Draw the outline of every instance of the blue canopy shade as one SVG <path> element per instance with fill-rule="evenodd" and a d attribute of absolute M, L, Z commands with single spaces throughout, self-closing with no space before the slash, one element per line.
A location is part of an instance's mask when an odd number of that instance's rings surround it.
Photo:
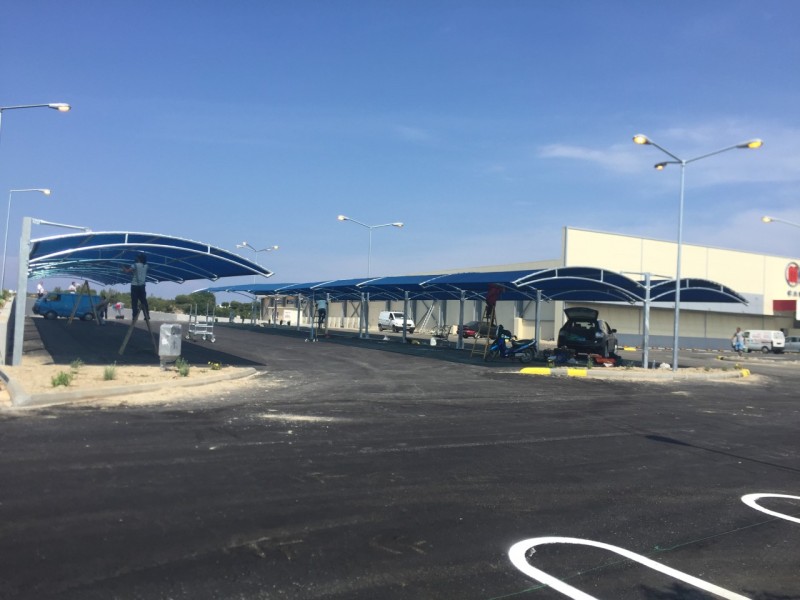
<path fill-rule="evenodd" d="M 148 267 L 148 281 L 155 283 L 166 281 L 180 283 L 187 281 L 205 279 L 214 281 L 226 277 L 259 275 L 265 277 L 273 276 L 271 271 L 234 253 L 199 242 L 159 234 L 126 232 L 83 232 L 31 240 L 28 273 L 30 278 L 61 277 L 91 280 L 104 285 L 110 285 L 130 282 L 130 275 L 123 272 L 122 267 L 131 265 L 141 252 L 146 256 Z"/>
<path fill-rule="evenodd" d="M 746 299 L 729 287 L 705 279 L 685 278 L 681 280 L 681 302 L 689 302 L 708 303 L 712 302 L 737 303 L 747 304 Z M 664 280 L 651 285 L 651 302 L 675 302 L 675 280 Z"/>
<path fill-rule="evenodd" d="M 644 301 L 645 289 L 642 285 L 620 273 L 592 267 L 557 267 L 529 273 L 514 280 L 515 285 L 540 291 L 544 297 L 554 300 L 569 301 L 618 301 L 631 302 Z"/>
<path fill-rule="evenodd" d="M 536 298 L 538 292 L 544 300 L 553 300 L 577 302 L 644 302 L 647 294 L 645 285 L 620 273 L 592 267 L 556 267 L 556 268 L 528 271 L 469 272 L 461 273 L 400 276 L 290 284 L 243 284 L 237 288 L 258 295 L 310 295 L 330 294 L 332 300 L 360 300 L 362 295 L 368 293 L 371 300 L 404 300 L 406 292 L 410 300 L 455 300 L 463 297 L 470 300 L 485 300 L 491 288 L 499 292 L 498 300 L 527 300 Z M 745 298 L 723 285 L 703 279 L 681 279 L 681 302 L 716 303 L 747 303 Z M 651 284 L 650 301 L 655 302 L 674 302 L 675 280 L 661 280 Z M 212 292 L 237 291 L 228 287 L 213 287 L 206 290 Z"/>

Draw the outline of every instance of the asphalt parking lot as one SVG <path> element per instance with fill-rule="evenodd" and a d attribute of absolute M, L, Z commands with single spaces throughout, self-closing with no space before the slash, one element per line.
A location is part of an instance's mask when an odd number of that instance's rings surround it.
<path fill-rule="evenodd" d="M 176 598 L 477 599 L 590 597 L 623 599 L 800 598 L 800 463 L 797 452 L 799 367 L 791 357 L 746 357 L 754 376 L 743 380 L 650 382 L 524 377 L 507 368 L 436 350 L 325 340 L 313 344 L 290 332 L 219 327 L 216 343 L 191 345 L 191 351 L 258 366 L 262 373 L 243 391 L 157 406 L 83 404 L 0 414 L 0 598 Z M 541 572 L 584 593 L 558 591 L 541 583 Z M 690 355 L 686 361 L 713 365 L 714 355 Z"/>

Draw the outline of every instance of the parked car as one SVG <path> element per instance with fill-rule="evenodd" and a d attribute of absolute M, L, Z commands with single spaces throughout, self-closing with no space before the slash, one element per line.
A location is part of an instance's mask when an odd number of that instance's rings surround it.
<path fill-rule="evenodd" d="M 573 350 L 578 354 L 598 354 L 606 358 L 613 354 L 616 354 L 618 343 L 616 335 L 616 329 L 612 329 L 606 321 L 597 318 L 599 314 L 597 310 L 585 307 L 571 307 L 564 310 L 567 317 L 567 321 L 559 332 L 557 343 L 559 348 L 567 348 Z"/>
<path fill-rule="evenodd" d="M 51 293 L 36 300 L 32 309 L 34 314 L 41 315 L 47 319 L 55 319 L 59 317 L 69 318 L 71 316 L 77 300 L 79 296 L 77 294 L 65 293 Z M 94 295 L 80 295 L 80 302 L 75 313 L 75 318 L 86 320 L 90 320 L 94 318 L 94 314 L 92 310 L 92 304 L 97 312 L 105 301 L 100 296 Z"/>
<path fill-rule="evenodd" d="M 800 336 L 789 336 L 785 338 L 784 352 L 800 352 Z"/>
<path fill-rule="evenodd" d="M 464 323 L 461 333 L 462 337 L 467 338 L 473 337 L 473 338 L 477 339 L 488 336 L 495 337 L 495 332 L 491 330 L 491 328 L 488 322 L 474 321 Z"/>

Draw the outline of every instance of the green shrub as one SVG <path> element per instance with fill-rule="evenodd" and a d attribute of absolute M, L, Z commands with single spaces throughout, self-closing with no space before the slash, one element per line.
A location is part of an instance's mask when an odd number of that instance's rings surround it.
<path fill-rule="evenodd" d="M 73 374 L 62 371 L 56 375 L 51 378 L 52 387 L 65 386 L 65 387 L 69 386 L 73 378 Z"/>
<path fill-rule="evenodd" d="M 77 358 L 71 362 L 70 366 L 71 370 L 76 372 L 77 371 L 84 365 L 84 362 L 79 358 Z"/>
<path fill-rule="evenodd" d="M 116 363 L 114 363 L 105 367 L 103 377 L 104 381 L 115 380 L 116 378 Z"/>
<path fill-rule="evenodd" d="M 175 364 L 177 370 L 180 376 L 185 377 L 189 376 L 190 364 L 186 360 L 181 357 L 176 359 Z"/>

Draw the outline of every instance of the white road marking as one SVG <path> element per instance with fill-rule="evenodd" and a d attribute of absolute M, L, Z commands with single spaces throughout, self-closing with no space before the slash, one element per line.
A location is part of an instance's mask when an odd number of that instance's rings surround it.
<path fill-rule="evenodd" d="M 800 500 L 800 496 L 787 495 L 783 494 L 763 493 L 756 493 L 742 496 L 741 500 L 747 505 L 757 510 L 770 515 L 796 523 L 800 523 L 800 518 L 794 517 L 775 511 L 770 510 L 763 507 L 758 504 L 757 501 L 762 498 L 779 498 Z"/>
<path fill-rule="evenodd" d="M 335 417 L 300 415 L 284 413 L 276 413 L 272 414 L 265 414 L 257 415 L 259 418 L 267 420 L 276 420 L 298 422 L 349 422 L 351 419 Z"/>
<path fill-rule="evenodd" d="M 687 574 L 635 553 L 616 546 L 586 539 L 563 537 L 541 537 L 527 539 L 516 543 L 510 548 L 508 553 L 511 561 L 519 570 L 530 577 L 575 600 L 599 600 L 585 593 L 547 573 L 530 565 L 525 555 L 538 545 L 559 543 L 592 546 L 610 551 L 688 584 L 711 593 L 728 600 L 751 600 L 746 597 Z"/>

